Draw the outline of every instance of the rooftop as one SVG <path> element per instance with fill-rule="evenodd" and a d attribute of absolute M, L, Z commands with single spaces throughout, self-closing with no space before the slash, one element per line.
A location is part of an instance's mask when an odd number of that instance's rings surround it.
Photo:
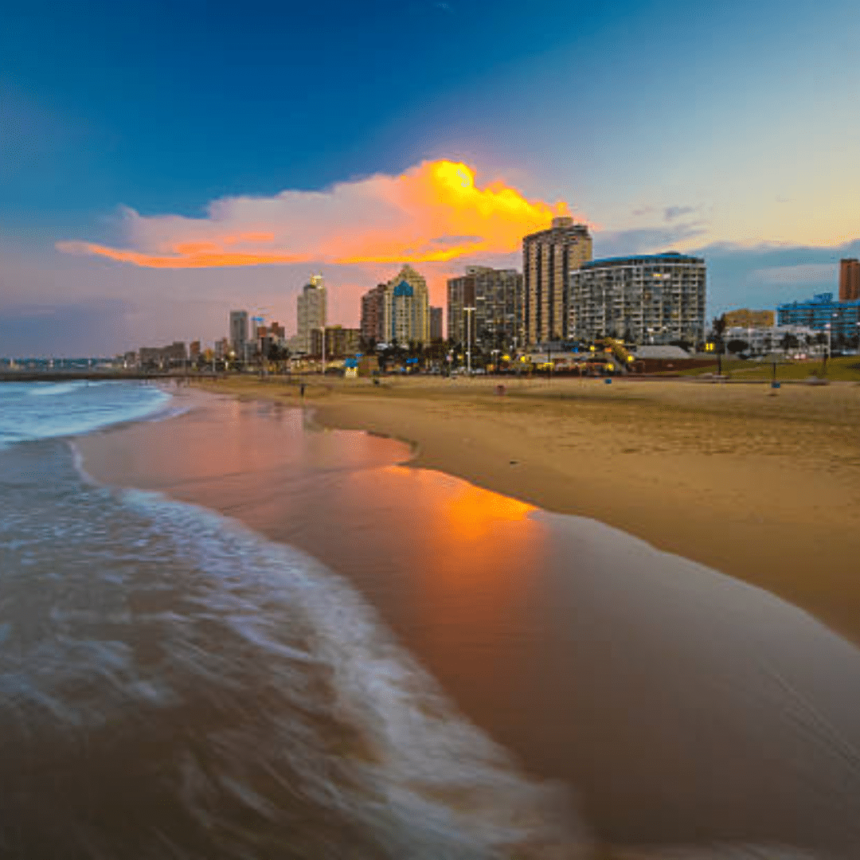
<path fill-rule="evenodd" d="M 673 263 L 704 263 L 704 258 L 684 255 L 674 251 L 657 254 L 638 254 L 592 260 L 583 264 L 581 268 L 591 268 L 608 265 L 630 264 L 638 262 L 646 264 Z"/>

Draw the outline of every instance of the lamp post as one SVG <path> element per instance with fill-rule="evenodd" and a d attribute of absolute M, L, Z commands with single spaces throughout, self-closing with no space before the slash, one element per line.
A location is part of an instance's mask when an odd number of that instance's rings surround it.
<path fill-rule="evenodd" d="M 321 374 L 324 378 L 326 367 L 326 345 L 325 341 L 326 335 L 326 327 L 324 325 L 319 327 L 321 334 Z"/>
<path fill-rule="evenodd" d="M 467 375 L 471 376 L 471 334 L 472 328 L 470 315 L 475 312 L 475 306 L 468 306 L 463 309 L 466 315 L 467 333 Z"/>

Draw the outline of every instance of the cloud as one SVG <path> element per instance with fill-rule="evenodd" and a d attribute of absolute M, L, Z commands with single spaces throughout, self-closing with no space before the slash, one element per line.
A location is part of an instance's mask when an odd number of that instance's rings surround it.
<path fill-rule="evenodd" d="M 672 221 L 687 214 L 691 214 L 697 211 L 697 207 L 689 206 L 669 206 L 664 209 L 664 220 L 668 222 Z"/>
<path fill-rule="evenodd" d="M 104 335 L 108 331 L 113 342 L 128 334 L 128 319 L 132 309 L 129 303 L 121 299 L 97 298 L 74 303 L 60 303 L 48 305 L 33 303 L 20 303 L 0 308 L 0 340 L 3 344 L 3 353 L 7 356 L 61 355 L 72 356 L 89 356 L 112 353 Z"/>
<path fill-rule="evenodd" d="M 753 270 L 750 276 L 751 280 L 777 285 L 805 283 L 824 283 L 833 284 L 837 272 L 836 263 L 804 263 L 795 265 L 763 268 Z"/>
<path fill-rule="evenodd" d="M 639 253 L 649 253 L 670 250 L 674 244 L 686 241 L 702 235 L 706 232 L 705 227 L 697 223 L 675 224 L 670 227 L 649 227 L 618 231 L 597 231 L 594 236 L 595 257 L 604 257 L 621 256 Z"/>
<path fill-rule="evenodd" d="M 176 215 L 144 216 L 129 208 L 121 209 L 122 248 L 89 241 L 58 241 L 57 250 L 72 254 L 101 256 L 142 267 L 169 269 L 235 267 L 300 263 L 377 264 L 444 262 L 480 253 L 508 253 L 517 250 L 524 234 L 547 227 L 554 216 L 570 213 L 566 202 L 531 201 L 500 180 L 478 187 L 473 169 L 462 163 L 444 160 L 421 163 L 398 176 L 379 175 L 337 184 L 325 191 L 284 191 L 273 197 L 232 197 L 211 201 L 202 219 Z"/>

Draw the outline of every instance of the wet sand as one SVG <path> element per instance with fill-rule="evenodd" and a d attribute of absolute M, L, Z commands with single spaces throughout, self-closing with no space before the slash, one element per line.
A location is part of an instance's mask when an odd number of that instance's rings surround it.
<path fill-rule="evenodd" d="M 405 444 L 371 435 L 307 429 L 308 414 L 276 404 L 193 396 L 200 408 L 172 421 L 136 425 L 79 440 L 87 470 L 106 483 L 155 489 L 235 517 L 270 538 L 303 548 L 352 582 L 469 718 L 514 753 L 530 773 L 566 784 L 571 795 L 569 817 L 583 816 L 589 829 L 616 852 L 642 848 L 649 857 L 666 857 L 667 846 L 767 846 L 765 857 L 793 856 L 774 846 L 791 846 L 818 855 L 849 858 L 860 854 L 860 701 L 860 652 L 806 614 L 767 594 L 652 547 L 597 522 L 541 512 L 528 503 L 490 492 L 435 471 L 398 466 L 410 455 Z"/>
<path fill-rule="evenodd" d="M 434 468 L 551 511 L 591 517 L 639 537 L 660 548 L 700 562 L 779 595 L 860 644 L 860 386 L 846 382 L 827 386 L 785 385 L 775 394 L 765 385 L 725 385 L 682 381 L 568 380 L 506 380 L 506 396 L 495 396 L 495 380 L 386 379 L 380 388 L 365 380 L 328 382 L 310 386 L 305 402 L 325 426 L 368 430 L 409 441 L 418 449 L 412 465 Z M 297 386 L 232 379 L 213 384 L 214 390 L 299 403 Z"/>

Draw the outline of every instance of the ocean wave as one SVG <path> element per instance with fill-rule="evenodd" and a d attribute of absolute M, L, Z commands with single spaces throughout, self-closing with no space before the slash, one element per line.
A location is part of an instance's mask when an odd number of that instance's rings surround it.
<path fill-rule="evenodd" d="M 270 542 L 221 515 L 145 491 L 124 491 L 125 502 L 150 517 L 183 554 L 190 553 L 209 576 L 222 580 L 220 586 L 201 598 L 206 610 L 226 617 L 232 630 L 270 660 L 310 661 L 329 678 L 330 701 L 323 703 L 301 694 L 302 685 L 292 687 L 296 705 L 319 710 L 321 704 L 357 732 L 347 759 L 359 780 L 355 788 L 317 786 L 322 792 L 331 791 L 350 816 L 385 834 L 393 857 L 532 856 L 587 857 L 591 844 L 583 824 L 572 825 L 571 802 L 561 787 L 533 781 L 520 772 L 508 754 L 457 712 L 435 682 L 395 640 L 361 597 L 335 574 L 298 550 Z M 287 643 L 263 607 L 241 596 L 248 587 L 257 590 L 257 599 L 274 599 L 304 616 L 309 637 L 305 647 Z"/>
<path fill-rule="evenodd" d="M 116 424 L 158 416 L 172 399 L 169 393 L 159 388 L 123 382 L 101 382 L 72 381 L 58 384 L 28 383 L 5 389 L 0 417 L 0 447 L 21 442 L 85 434 Z"/>

